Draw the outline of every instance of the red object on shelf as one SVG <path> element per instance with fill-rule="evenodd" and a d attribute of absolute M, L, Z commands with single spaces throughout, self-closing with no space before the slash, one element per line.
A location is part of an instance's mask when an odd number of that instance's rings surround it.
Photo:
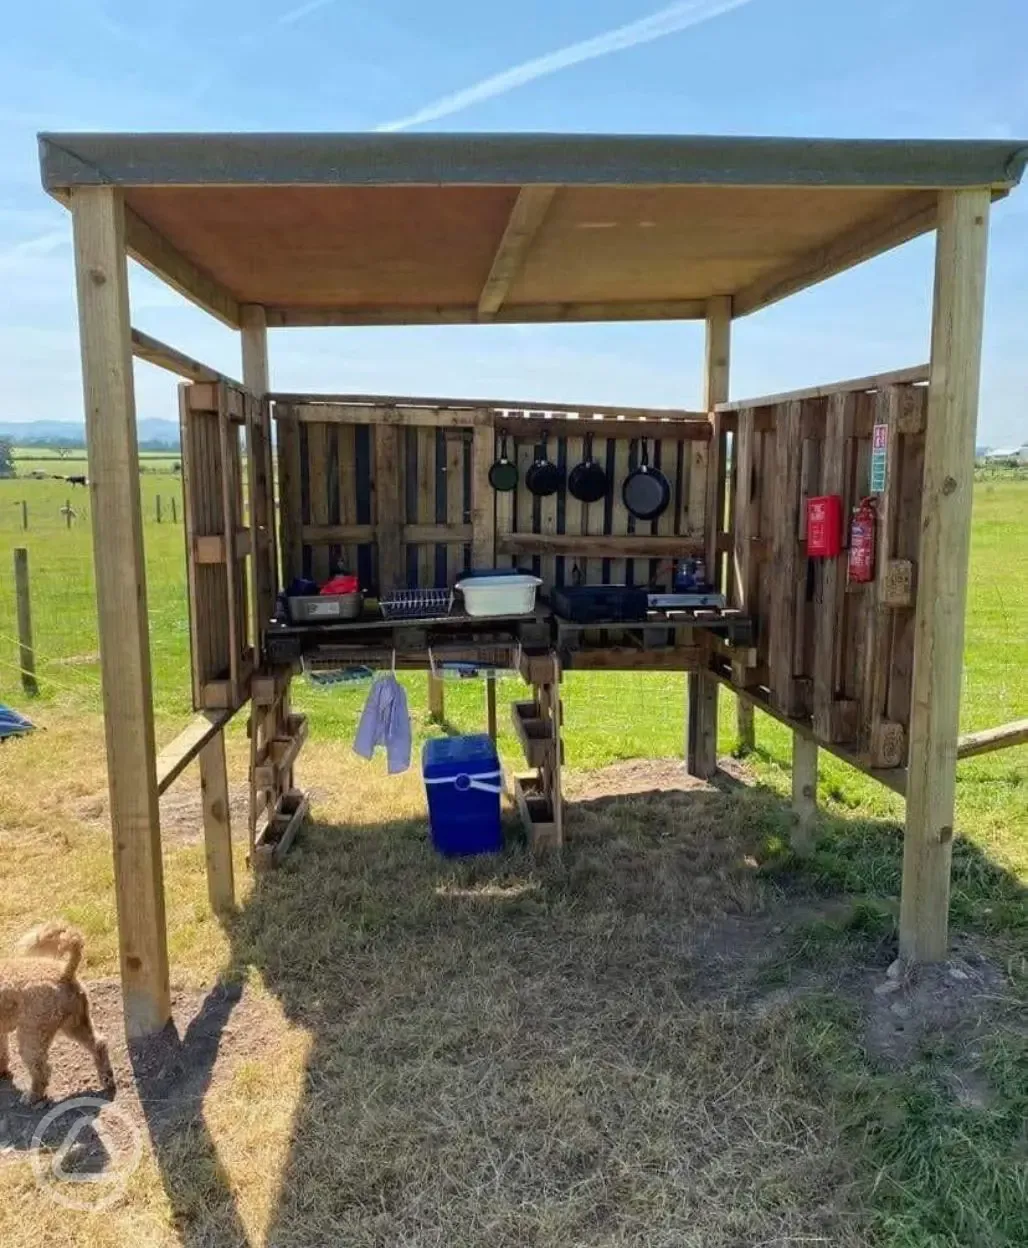
<path fill-rule="evenodd" d="M 808 497 L 807 503 L 807 557 L 834 557 L 840 553 L 842 546 L 842 498 L 838 495 Z"/>
<path fill-rule="evenodd" d="M 848 578 L 852 583 L 867 583 L 873 580 L 875 557 L 875 538 L 876 516 L 873 498 L 866 497 L 854 508 L 850 530 L 850 544 L 848 564 Z"/>
<path fill-rule="evenodd" d="M 337 575 L 324 584 L 318 592 L 322 595 L 332 596 L 353 593 L 359 591 L 359 578 L 354 575 Z"/>

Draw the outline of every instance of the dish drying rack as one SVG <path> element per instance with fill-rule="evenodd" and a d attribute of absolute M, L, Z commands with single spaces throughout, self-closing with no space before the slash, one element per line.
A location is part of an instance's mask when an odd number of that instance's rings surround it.
<path fill-rule="evenodd" d="M 452 609 L 454 601 L 454 591 L 446 588 L 417 588 L 391 591 L 380 598 L 379 603 L 384 618 L 388 620 L 411 620 L 437 618 L 448 615 Z"/>

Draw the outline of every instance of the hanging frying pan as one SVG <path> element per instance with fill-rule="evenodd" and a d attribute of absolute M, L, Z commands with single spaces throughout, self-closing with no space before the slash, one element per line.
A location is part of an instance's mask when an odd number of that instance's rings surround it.
<path fill-rule="evenodd" d="M 625 480 L 622 487 L 622 497 L 627 510 L 637 519 L 647 521 L 654 520 L 664 512 L 670 502 L 671 488 L 669 481 L 662 471 L 649 465 L 646 439 L 641 439 L 641 463 Z"/>
<path fill-rule="evenodd" d="M 507 453 L 508 440 L 506 431 L 502 434 L 500 458 L 491 465 L 488 475 L 489 482 L 493 489 L 499 492 L 510 492 L 516 488 L 519 475 L 516 463 L 509 460 Z"/>
<path fill-rule="evenodd" d="M 525 477 L 525 485 L 532 494 L 539 497 L 550 496 L 558 491 L 561 481 L 561 472 L 558 466 L 547 459 L 546 438 L 545 434 L 537 452 L 537 457 L 527 470 Z"/>
<path fill-rule="evenodd" d="M 605 497 L 608 489 L 608 478 L 605 468 L 592 457 L 593 434 L 589 433 L 585 437 L 584 459 L 573 468 L 568 479 L 568 492 L 577 500 L 586 504 L 594 503 Z"/>

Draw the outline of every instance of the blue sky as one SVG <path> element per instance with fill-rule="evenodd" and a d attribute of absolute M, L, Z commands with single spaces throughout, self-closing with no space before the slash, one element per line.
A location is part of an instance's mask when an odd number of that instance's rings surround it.
<path fill-rule="evenodd" d="M 1028 137 L 1028 77 L 1019 60 L 1028 40 L 1028 7 L 1023 0 L 693 0 L 668 5 L 655 0 L 522 0 L 510 7 L 466 0 L 41 0 L 4 6 L 0 73 L 0 419 L 80 419 L 81 401 L 69 219 L 39 188 L 35 134 L 39 129 L 174 130 L 365 130 L 397 123 L 438 130 L 528 130 L 920 137 Z M 702 329 L 694 324 L 692 325 L 295 330 L 272 334 L 272 383 L 279 388 L 430 393 L 693 405 L 699 400 Z M 927 359 L 932 243 L 927 238 L 735 324 L 731 391 L 734 398 L 912 364 Z M 1028 440 L 1028 192 L 1025 185 L 993 213 L 979 440 L 996 445 Z M 237 338 L 140 271 L 132 271 L 134 323 L 230 373 L 239 374 Z M 139 414 L 174 418 L 174 383 L 142 364 L 136 369 Z"/>

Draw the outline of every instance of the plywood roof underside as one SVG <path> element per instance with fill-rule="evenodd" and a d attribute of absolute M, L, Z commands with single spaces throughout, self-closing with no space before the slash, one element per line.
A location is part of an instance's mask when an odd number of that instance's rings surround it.
<path fill-rule="evenodd" d="M 786 140 L 605 138 L 601 136 L 70 136 L 41 138 L 44 184 L 62 198 L 79 186 L 115 183 L 124 189 L 129 252 L 231 324 L 243 303 L 264 305 L 270 325 L 656 319 L 701 316 L 710 297 L 731 295 L 736 316 L 756 309 L 933 228 L 939 188 L 988 184 L 1000 196 L 1017 182 L 1024 164 L 1024 145 L 991 142 L 886 144 Z"/>

